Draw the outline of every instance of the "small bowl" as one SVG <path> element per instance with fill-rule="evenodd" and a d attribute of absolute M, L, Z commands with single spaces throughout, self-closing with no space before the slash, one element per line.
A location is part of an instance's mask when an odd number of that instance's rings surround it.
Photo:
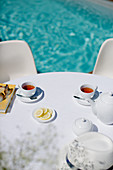
<path fill-rule="evenodd" d="M 20 89 L 23 95 L 29 97 L 33 96 L 35 94 L 36 90 L 36 85 L 32 82 L 25 82 L 20 85 Z"/>
<path fill-rule="evenodd" d="M 97 88 L 97 86 L 89 85 L 91 84 L 84 84 L 80 86 L 79 89 L 80 95 L 84 98 L 92 98 L 94 95 Z"/>
<path fill-rule="evenodd" d="M 87 119 L 83 118 L 78 118 L 80 119 L 76 119 L 73 124 L 73 129 L 74 133 L 78 136 L 84 133 L 89 132 L 93 130 L 93 125 L 91 121 Z"/>

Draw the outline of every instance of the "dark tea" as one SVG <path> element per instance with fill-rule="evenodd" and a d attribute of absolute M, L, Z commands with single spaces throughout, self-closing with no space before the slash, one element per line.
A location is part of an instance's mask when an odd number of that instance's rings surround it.
<path fill-rule="evenodd" d="M 87 93 L 92 93 L 94 90 L 88 87 L 82 87 L 81 90 L 82 92 Z"/>
<path fill-rule="evenodd" d="M 24 85 L 23 88 L 25 90 L 31 90 L 35 88 L 33 85 Z"/>

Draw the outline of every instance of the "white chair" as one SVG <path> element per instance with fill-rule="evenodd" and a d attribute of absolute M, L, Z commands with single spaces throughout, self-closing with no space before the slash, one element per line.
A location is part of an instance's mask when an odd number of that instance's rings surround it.
<path fill-rule="evenodd" d="M 37 74 L 37 72 L 33 56 L 31 50 L 29 46 L 25 41 L 21 40 L 12 40 L 10 41 L 6 41 L 0 42 L 0 82 L 2 83 L 8 81 L 12 79 L 20 78 L 20 77 L 28 75 Z"/>
<path fill-rule="evenodd" d="M 93 74 L 96 74 L 104 76 L 111 78 L 113 78 L 113 38 L 112 38 L 105 40 L 102 45 L 99 52 L 96 62 L 93 72 Z"/>

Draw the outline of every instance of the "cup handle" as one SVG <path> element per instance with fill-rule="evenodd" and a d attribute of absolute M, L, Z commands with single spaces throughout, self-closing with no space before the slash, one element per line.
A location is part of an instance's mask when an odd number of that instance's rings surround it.
<path fill-rule="evenodd" d="M 98 87 L 99 86 L 96 86 L 95 91 L 97 91 Z"/>

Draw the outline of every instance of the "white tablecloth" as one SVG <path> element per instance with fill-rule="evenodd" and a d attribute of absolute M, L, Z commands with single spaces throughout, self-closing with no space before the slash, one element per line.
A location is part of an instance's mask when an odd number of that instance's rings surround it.
<path fill-rule="evenodd" d="M 44 95 L 42 99 L 35 103 L 22 103 L 16 96 L 13 102 L 12 107 L 10 112 L 4 115 L 0 114 L 0 132 L 2 144 L 4 143 L 4 147 L 8 149 L 12 146 L 12 142 L 14 147 L 11 152 L 20 153 L 23 147 L 24 153 L 19 154 L 24 157 L 28 157 L 24 155 L 26 149 L 26 151 L 36 148 L 36 150 L 40 149 L 37 153 L 39 157 L 38 160 L 40 169 L 45 159 L 51 157 L 53 163 L 57 154 L 57 150 L 61 149 L 76 138 L 76 136 L 73 132 L 72 127 L 74 120 L 82 117 L 91 120 L 97 128 L 98 132 L 105 134 L 113 140 L 113 125 L 105 125 L 94 115 L 90 106 L 84 106 L 79 104 L 73 97 L 74 94 L 81 84 L 92 84 L 98 86 L 98 91 L 105 92 L 113 91 L 113 79 L 111 79 L 94 75 L 86 74 L 82 73 L 64 72 L 64 73 L 61 72 L 57 73 L 47 73 L 24 77 L 20 79 L 10 81 L 8 83 L 17 85 L 23 82 L 28 81 L 32 81 L 40 88 L 44 91 Z M 38 107 L 43 107 L 41 106 L 47 107 L 51 107 L 56 111 L 57 115 L 55 120 L 50 123 L 45 123 L 45 124 L 37 122 L 32 116 L 33 110 Z M 36 168 L 34 163 L 30 160 L 35 160 L 36 154 L 31 153 L 27 153 L 29 156 L 29 162 L 31 162 L 26 169 L 26 170 L 30 169 L 28 167 L 32 167 L 32 164 L 33 163 L 34 167 L 33 170 Z M 47 169 L 47 166 L 45 162 L 46 167 L 43 166 L 43 170 Z M 52 164 L 50 169 L 55 169 Z M 21 162 L 18 166 L 25 164 Z M 20 145 L 20 151 L 17 151 L 19 147 Z M 22 143 L 26 143 L 24 147 Z M 26 145 L 29 147 L 27 149 Z M 45 149 L 47 151 L 45 154 Z M 44 155 L 46 158 L 43 158 Z M 48 166 L 50 167 L 50 163 Z"/>

